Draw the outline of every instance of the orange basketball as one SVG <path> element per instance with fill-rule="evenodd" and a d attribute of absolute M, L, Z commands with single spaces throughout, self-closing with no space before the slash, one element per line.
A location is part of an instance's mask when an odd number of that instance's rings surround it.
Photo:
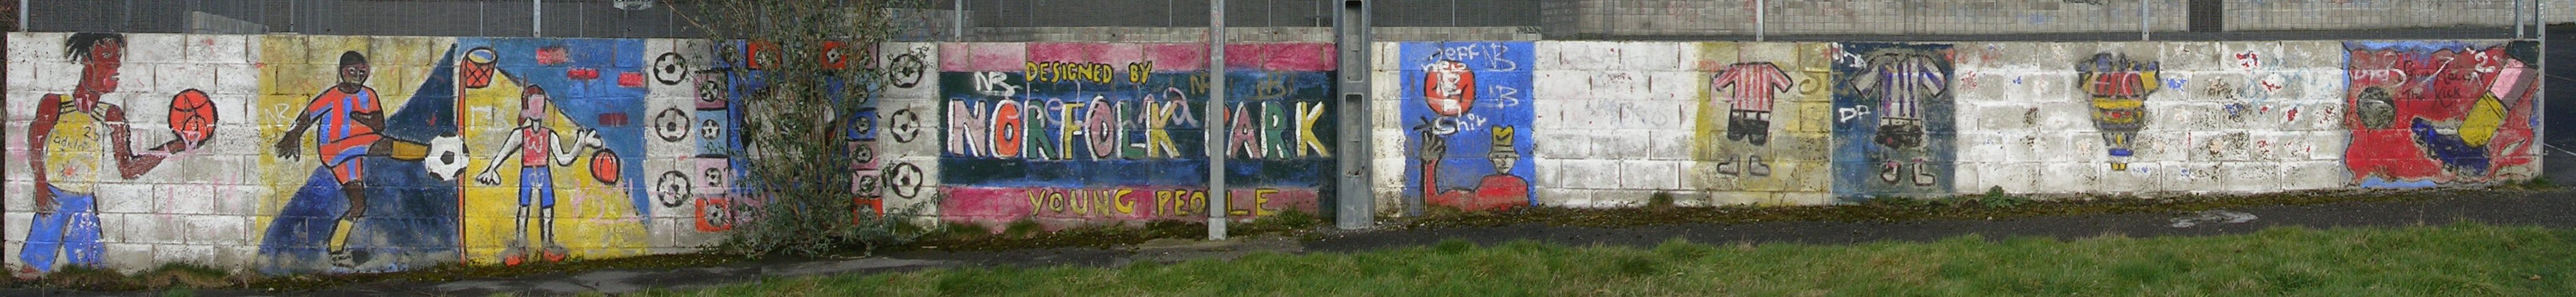
<path fill-rule="evenodd" d="M 170 128 L 191 145 L 202 143 L 214 135 L 218 114 L 208 95 L 199 90 L 189 89 L 181 92 L 175 96 L 170 103 L 168 117 Z"/>
<path fill-rule="evenodd" d="M 590 158 L 590 174 L 597 180 L 607 184 L 613 185 L 619 182 L 621 166 L 620 161 L 614 152 L 603 149 L 594 153 Z"/>

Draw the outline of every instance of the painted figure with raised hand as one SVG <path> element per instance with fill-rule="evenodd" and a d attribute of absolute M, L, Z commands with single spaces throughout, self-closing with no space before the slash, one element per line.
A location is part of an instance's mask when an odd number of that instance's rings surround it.
<path fill-rule="evenodd" d="M 602 148 L 603 141 L 594 130 L 584 128 L 577 131 L 570 149 L 560 142 L 555 131 L 545 125 L 550 98 L 542 87 L 530 85 L 523 91 L 517 128 L 511 130 L 491 165 L 474 178 L 483 185 L 501 185 L 498 169 L 505 164 L 519 164 L 519 200 L 514 222 L 516 237 L 505 248 L 501 261 L 506 265 L 519 265 L 527 260 L 527 249 L 537 249 L 527 246 L 527 219 L 533 215 L 539 218 L 542 256 L 546 261 L 560 261 L 568 256 L 568 250 L 555 241 L 555 215 L 556 195 L 551 172 L 552 166 L 570 166 L 584 150 Z M 514 154 L 519 157 L 517 162 L 507 162 Z M 531 214 L 532 201 L 536 212 Z"/>

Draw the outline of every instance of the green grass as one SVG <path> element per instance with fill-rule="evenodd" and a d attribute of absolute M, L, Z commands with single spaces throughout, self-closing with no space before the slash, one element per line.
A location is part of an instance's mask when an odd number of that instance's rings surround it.
<path fill-rule="evenodd" d="M 1651 248 L 1569 247 L 1523 241 L 1483 247 L 1455 240 L 1428 246 L 1349 254 L 1255 254 L 1232 261 L 1201 260 L 1172 264 L 1143 263 L 1113 268 L 1052 267 L 943 269 L 894 274 L 777 279 L 697 290 L 647 292 L 648 296 L 849 295 L 1228 295 L 1245 293 L 1291 296 L 1314 295 L 1701 295 L 1796 296 L 2182 295 L 2191 296 L 2286 295 L 2323 296 L 2537 296 L 2576 291 L 2576 230 L 2457 224 L 2444 226 L 2338 229 L 2273 228 L 2250 234 L 2203 237 L 2132 238 L 2114 235 L 2067 241 L 2045 238 L 1989 239 L 1973 235 L 1930 242 L 1887 242 L 1847 245 L 1751 244 L 1705 244 L 1671 241 Z"/>

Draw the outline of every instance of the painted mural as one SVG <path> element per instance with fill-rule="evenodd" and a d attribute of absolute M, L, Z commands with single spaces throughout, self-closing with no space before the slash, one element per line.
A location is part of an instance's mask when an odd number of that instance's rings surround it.
<path fill-rule="evenodd" d="M 858 125 L 853 125 L 850 133 L 854 153 L 863 156 L 854 167 L 853 190 L 864 205 L 876 206 L 875 210 L 882 214 L 889 209 L 898 209 L 926 215 L 938 214 L 937 166 L 942 143 L 937 124 L 943 104 L 939 91 L 939 43 L 890 43 L 877 48 L 867 63 L 884 76 L 883 90 L 874 92 L 878 97 L 862 103 Z"/>
<path fill-rule="evenodd" d="M 1830 117 L 1832 64 L 1825 56 L 1806 54 L 1824 52 L 1831 44 L 1815 43 L 1700 43 L 1694 69 L 1708 81 L 1706 90 L 1701 90 L 1691 148 L 1703 189 L 1718 191 L 1826 191 L 1825 185 L 1830 179 L 1827 154 L 1831 151 Z"/>
<path fill-rule="evenodd" d="M 1827 52 L 1834 57 L 1834 160 L 1835 175 L 1833 187 L 1836 196 L 1846 199 L 1874 197 L 1945 195 L 1949 193 L 1954 167 L 1956 130 L 1953 120 L 1951 47 L 1943 44 L 1840 43 Z"/>
<path fill-rule="evenodd" d="M 948 43 L 824 44 L 836 53 L 813 60 L 780 60 L 771 43 L 680 40 L 48 33 L 12 33 L 6 107 L 5 270 L 24 277 L 77 266 L 141 269 L 178 261 L 274 273 L 396 272 L 446 263 L 510 265 L 684 251 L 722 238 L 761 202 L 747 185 L 741 130 L 764 90 L 762 66 L 802 61 L 883 70 L 864 77 L 882 88 L 838 113 L 856 212 L 919 210 L 914 220 L 998 225 L 1028 219 L 1053 228 L 1204 218 L 1212 189 L 1227 191 L 1226 216 L 1244 219 L 1327 209 L 1336 158 L 1388 158 L 1382 200 L 1486 212 L 1542 205 L 1615 205 L 1661 192 L 1711 203 L 1813 204 L 1979 192 L 1989 185 L 2030 192 L 2264 192 L 2319 188 L 2438 187 L 2524 180 L 2538 174 L 2535 43 L 2498 41 L 2276 42 L 2134 46 L 2093 53 L 2086 44 L 1994 43 L 1961 68 L 1946 44 L 1834 43 L 1399 42 L 1382 44 L 1378 117 L 1370 125 L 1391 140 L 1377 152 L 1338 151 L 1334 120 L 1332 44 L 1245 44 L 1228 47 L 1228 71 L 1213 79 L 1200 44 L 1062 43 Z M 1206 188 L 1210 150 L 1226 155 L 1229 189 Z M 1536 184 L 1540 170 L 1563 173 L 1557 189 Z M 1211 85 L 1226 83 L 1228 100 L 1209 103 Z M 2070 175 L 2000 172 L 2029 166 Z M 1582 96 L 1537 105 L 1533 95 Z M 1962 135 L 1974 135 L 1973 153 L 1958 153 Z M 1208 142 L 1210 126 L 1232 131 Z"/>
<path fill-rule="evenodd" d="M 263 52 L 274 51 L 282 55 L 263 57 L 271 72 L 253 106 L 260 111 L 261 167 L 272 176 L 307 176 L 300 182 L 271 183 L 271 193 L 281 193 L 262 204 L 276 215 L 260 218 L 266 227 L 259 238 L 260 269 L 274 273 L 317 271 L 333 272 L 389 271 L 454 260 L 457 254 L 459 188 L 453 174 L 433 175 L 425 165 L 426 145 L 440 138 L 453 138 L 460 129 L 452 81 L 439 65 L 454 62 L 446 39 L 268 36 L 255 39 Z"/>
<path fill-rule="evenodd" d="M 1332 166 L 1333 116 L 1328 101 L 1332 61 L 1329 44 L 1257 44 L 1228 46 L 1227 101 L 1214 107 L 1207 103 L 1209 84 L 1204 47 L 1196 44 L 1002 43 L 945 44 L 939 74 L 943 141 L 939 161 L 942 219 L 995 225 L 1025 218 L 1053 226 L 1092 221 L 1134 221 L 1204 216 L 1208 201 L 1205 177 L 1208 147 L 1215 146 L 1226 155 L 1229 193 L 1228 217 L 1244 218 L 1288 210 L 1314 212 Z M 1210 125 L 1223 125 L 1230 130 L 1223 144 L 1209 144 L 1200 137 Z M 1200 115 L 1208 108 L 1222 108 L 1226 123 L 1206 123 Z"/>
<path fill-rule="evenodd" d="M 2158 62 L 2134 60 L 2127 55 L 2115 53 L 2100 53 L 2076 64 L 2077 75 L 2075 85 L 2085 96 L 2091 108 L 2093 125 L 2100 134 L 2110 158 L 2110 170 L 2125 171 L 2137 148 L 2133 142 L 2137 140 L 2139 132 L 2149 123 L 2145 101 L 2156 91 L 2166 87 L 2158 78 L 2161 66 Z"/>
<path fill-rule="evenodd" d="M 2351 183 L 2364 187 L 2426 187 L 2528 178 L 2537 173 L 2539 156 L 2533 136 L 2539 124 L 2532 95 L 2539 81 L 2535 66 L 2527 62 L 2536 56 L 2535 44 L 2527 42 L 2495 43 L 2446 42 L 2345 42 L 2349 54 L 2345 128 L 2351 129 L 2351 142 L 2342 160 L 2351 172 Z"/>
<path fill-rule="evenodd" d="M 105 266 L 105 227 L 100 221 L 100 205 L 121 200 L 151 199 L 129 195 L 103 195 L 100 184 L 130 181 L 151 172 L 171 158 L 202 146 L 215 136 L 219 115 L 206 92 L 194 89 L 181 90 L 163 102 L 147 102 L 158 97 L 148 97 L 142 102 L 128 98 L 107 98 L 150 94 L 118 93 L 129 44 L 125 35 L 110 33 L 79 33 L 60 39 L 62 57 L 77 66 L 77 80 L 68 93 L 45 93 L 32 105 L 33 121 L 26 124 L 25 141 L 18 143 L 28 156 L 21 158 L 33 188 L 16 188 L 31 195 L 32 219 L 17 249 L 18 274 L 46 273 L 61 266 Z M 164 129 L 136 131 L 135 126 L 156 126 L 129 119 L 127 106 L 138 103 L 165 106 L 169 118 Z M 151 145 L 138 151 L 135 139 L 169 139 Z"/>
<path fill-rule="evenodd" d="M 560 261 L 572 256 L 603 257 L 635 254 L 621 247 L 642 245 L 644 235 L 640 218 L 652 210 L 641 185 L 627 181 L 643 179 L 643 171 L 622 164 L 638 164 L 643 160 L 645 75 L 642 40 L 607 39 L 460 38 L 455 47 L 459 111 L 463 128 L 462 137 L 472 161 L 464 167 L 471 178 L 461 199 L 468 261 L 512 265 L 536 261 Z"/>
<path fill-rule="evenodd" d="M 640 40 L 473 39 L 359 43 L 374 47 L 343 50 L 329 76 L 298 76 L 334 79 L 328 87 L 309 92 L 274 88 L 262 99 L 302 107 L 272 147 L 281 162 L 296 162 L 307 135 L 313 136 L 314 176 L 283 204 L 263 239 L 264 270 L 295 271 L 317 268 L 360 271 L 387 271 L 457 260 L 513 264 L 536 260 L 559 261 L 572 256 L 610 256 L 634 254 L 618 247 L 640 245 L 641 187 L 624 181 L 639 179 L 642 172 L 619 165 L 639 163 L 642 155 L 619 156 L 618 151 L 641 152 L 641 127 L 632 123 L 643 95 Z M 361 50 L 412 55 L 404 50 L 438 54 L 430 60 L 388 63 L 386 68 L 411 70 L 384 78 L 370 78 L 372 64 Z M 311 40 L 272 38 L 270 49 L 330 50 Z M 417 85 L 398 93 L 378 91 L 369 84 Z M 390 102 L 402 102 L 399 109 L 385 111 Z M 417 49 L 387 48 L 383 45 L 422 47 Z"/>
<path fill-rule="evenodd" d="M 1410 161 L 1404 172 L 1404 185 L 1408 203 L 1447 207 L 1473 211 L 1508 209 L 1531 205 L 1535 200 L 1535 184 L 1530 181 L 1537 169 L 1531 156 L 1534 132 L 1531 98 L 1513 96 L 1532 87 L 1533 44 L 1526 42 L 1409 42 L 1400 44 L 1397 56 L 1401 87 L 1398 122 L 1407 132 L 1406 158 Z"/>

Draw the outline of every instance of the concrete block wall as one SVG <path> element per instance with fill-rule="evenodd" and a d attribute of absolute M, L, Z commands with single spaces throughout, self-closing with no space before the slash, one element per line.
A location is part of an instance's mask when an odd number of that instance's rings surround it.
<path fill-rule="evenodd" d="M 1375 42 L 1369 123 L 1334 123 L 1332 44 L 1251 42 L 1227 48 L 1226 101 L 1212 104 L 1205 49 L 1198 43 L 893 43 L 853 47 L 830 63 L 887 69 L 887 89 L 848 113 L 843 132 L 855 200 L 876 209 L 921 208 L 918 221 L 996 226 L 1027 219 L 1053 228 L 1204 219 L 1212 202 L 1236 220 L 1330 209 L 1334 158 L 1371 159 L 1379 216 L 1408 216 L 1436 206 L 1481 211 L 1533 207 L 1634 207 L 1664 195 L 1683 205 L 1808 205 L 1976 193 L 1992 189 L 2031 194 L 2244 194 L 2320 189 L 2470 186 L 2528 179 L 2538 173 L 2535 44 L 2524 40 L 2292 42 L 1828 43 L 1498 41 Z M 136 270 L 176 261 L 273 273 L 398 271 L 452 262 L 499 264 L 681 252 L 722 238 L 757 201 L 757 189 L 742 188 L 746 126 L 771 44 L 694 40 L 17 33 L 9 49 L 4 229 L 9 270 L 41 273 L 73 264 Z M 1228 201 L 1209 201 L 1207 148 L 1227 153 Z M 1377 147 L 1340 152 L 1336 125 L 1368 125 Z M 381 129 L 352 123 L 370 111 L 384 115 Z M 1229 128 L 1220 142 L 1202 138 L 1210 124 Z"/>
<path fill-rule="evenodd" d="M 2243 193 L 2336 188 L 2352 182 L 2340 171 L 2339 154 L 2349 137 L 2336 113 L 2343 109 L 2341 43 L 2296 41 L 2292 42 L 2215 42 L 1997 43 L 1961 45 L 1958 84 L 1960 108 L 1962 162 L 1965 191 L 1999 188 L 2012 193 Z M 2128 128 L 2092 116 L 2100 104 L 2113 104 L 2123 96 L 2132 96 L 2144 107 L 2143 124 Z M 2084 88 L 2110 76 L 2114 83 L 2141 84 L 2133 94 L 2107 87 Z M 2128 138 L 2118 144 L 2107 138 Z"/>
<path fill-rule="evenodd" d="M 2096 194 L 2118 195 L 2243 194 L 2323 189 L 2445 187 L 2525 180 L 2537 172 L 2534 42 L 2471 39 L 2467 41 L 2107 42 L 2011 43 L 1783 43 L 1539 41 L 1526 62 L 1484 48 L 1518 49 L 1512 42 L 1404 42 L 1376 44 L 1374 101 L 1380 113 L 1373 124 L 1378 143 L 1375 166 L 1381 214 L 1401 216 L 1420 206 L 1491 210 L 1529 205 L 1568 207 L 1634 207 L 1662 194 L 1682 205 L 1803 205 L 1851 202 L 1883 197 L 1935 197 L 1988 191 L 2054 196 Z M 1455 145 L 1492 136 L 1469 133 L 1477 126 L 1516 126 L 1514 133 L 1537 140 L 1502 155 L 1488 144 Z M 1534 159 L 1532 171 L 1475 164 Z M 1472 109 L 1452 114 L 1440 106 L 1474 101 Z M 1513 185 L 1533 189 L 1524 202 L 1514 201 Z M 1495 121 L 1527 112 L 1531 122 Z M 1525 89 L 1515 78 L 1524 70 L 1532 76 Z M 1489 67 L 1498 63 L 1534 68 Z"/>
<path fill-rule="evenodd" d="M 1650 42 L 1543 42 L 1537 48 L 1535 89 L 1531 90 L 1538 138 L 1540 182 L 1545 185 L 1539 205 L 1598 207 L 1642 204 L 1653 191 L 1685 190 L 1684 172 L 1692 167 L 1693 114 L 1685 114 L 1700 104 L 1705 81 L 1693 71 L 1700 48 L 1690 43 Z"/>
<path fill-rule="evenodd" d="M 968 37 L 967 41 L 986 42 L 1114 42 L 1137 43 L 1205 43 L 1208 30 L 1204 27 L 979 27 Z M 1525 30 L 1520 27 L 1372 27 L 1372 38 L 1381 41 L 1438 40 L 1539 40 L 1539 34 Z M 1228 29 L 1229 42 L 1241 43 L 1331 42 L 1334 28 L 1327 27 L 1237 27 Z"/>
<path fill-rule="evenodd" d="M 2140 24 L 2140 1 L 1919 1 L 1897 0 L 1829 0 L 1821 1 L 1768 1 L 1762 13 L 1763 29 L 1770 34 L 1867 34 L 1871 35 L 2055 33 L 2066 32 L 2135 32 Z M 1547 11 L 1549 34 L 1588 35 L 1698 36 L 1711 35 L 1752 35 L 1757 28 L 1754 1 L 1596 0 L 1555 4 Z M 2152 26 L 2161 31 L 2186 29 L 2188 17 L 2183 0 L 2147 0 Z"/>
<path fill-rule="evenodd" d="M 2141 1 L 2113 0 L 2013 1 L 1957 0 L 1835 0 L 1801 1 L 1768 1 L 1764 17 L 1768 34 L 1862 34 L 1869 35 L 2063 33 L 2086 32 L 2134 32 L 2139 30 Z M 2266 1 L 2224 1 L 2225 30 L 2332 30 L 2469 26 L 2496 27 L 2511 26 L 2514 1 L 2389 0 L 2372 1 L 2304 0 L 2274 0 Z M 1544 23 L 1550 34 L 1634 36 L 1752 35 L 1755 29 L 1754 1 L 1590 0 L 1549 4 Z M 2186 0 L 2144 0 L 2151 27 L 2158 31 L 2187 30 L 2190 16 Z M 2576 5 L 2551 2 L 2547 19 L 2560 22 L 2576 17 Z"/>

